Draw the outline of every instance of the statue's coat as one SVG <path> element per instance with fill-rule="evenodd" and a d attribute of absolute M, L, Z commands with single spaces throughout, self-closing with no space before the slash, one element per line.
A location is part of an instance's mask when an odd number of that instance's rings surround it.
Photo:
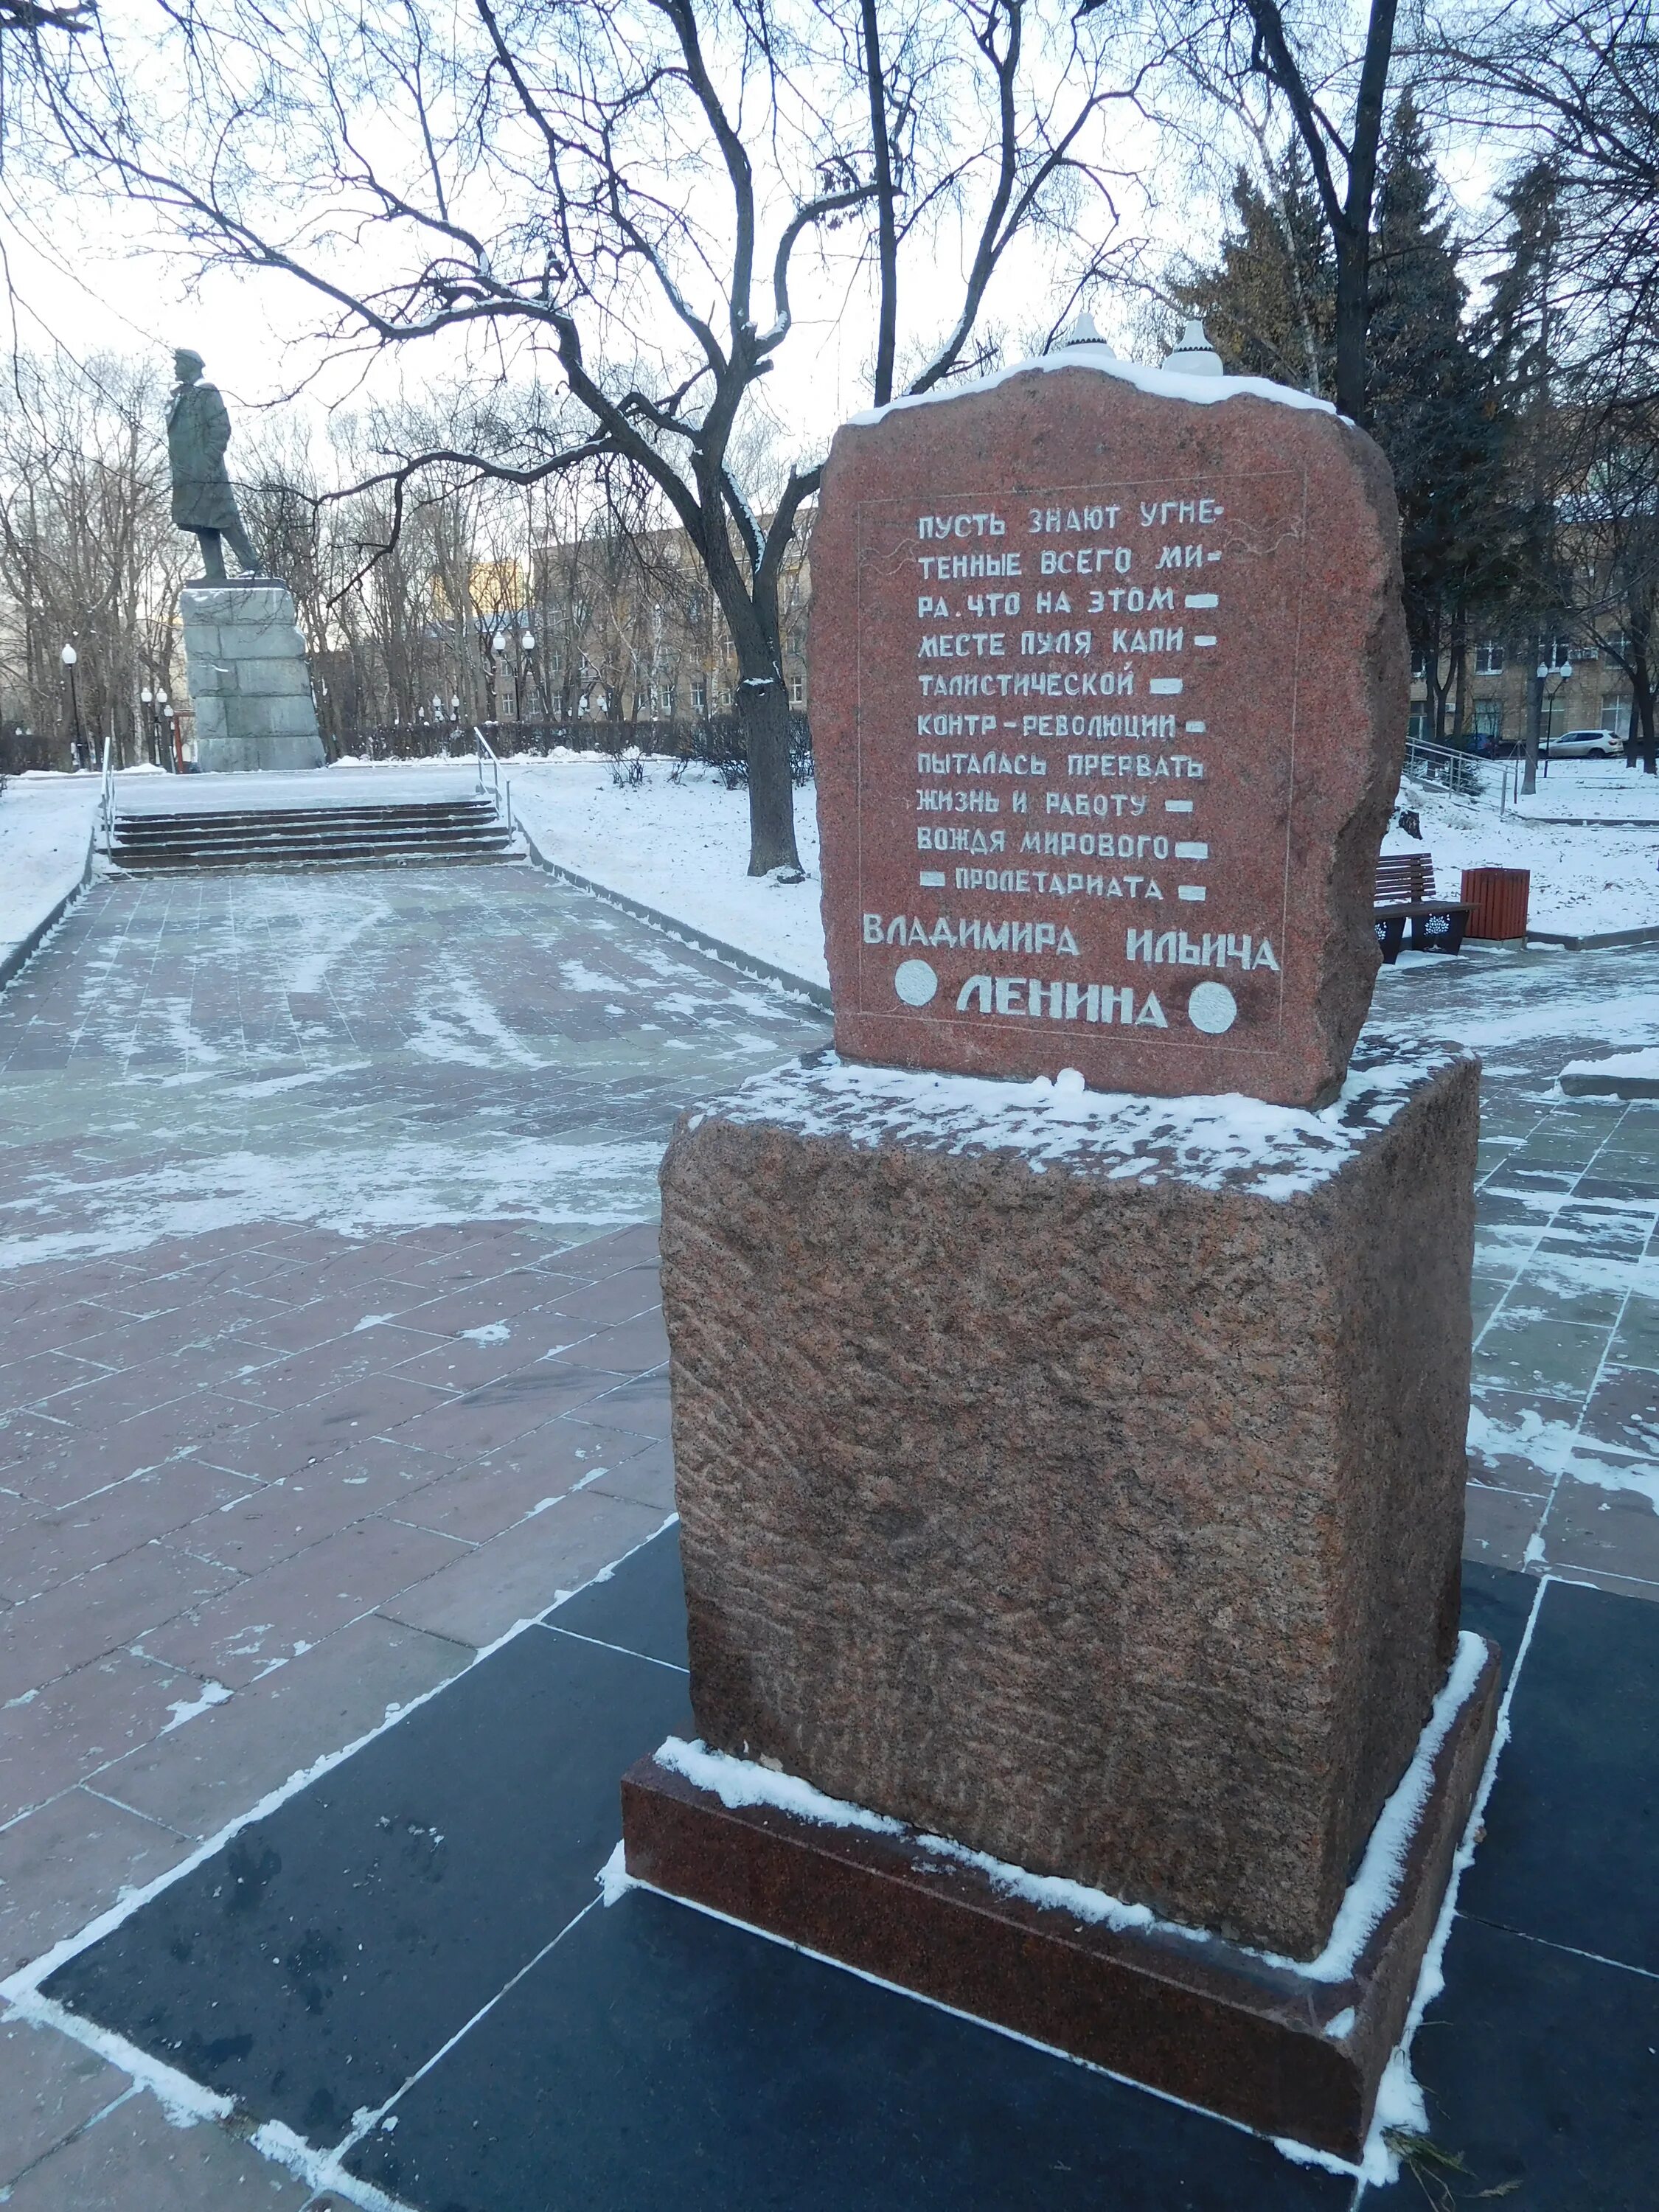
<path fill-rule="evenodd" d="M 198 380 L 175 388 L 166 417 L 172 478 L 172 517 L 174 526 L 184 530 L 234 532 L 240 527 L 239 512 L 223 459 L 230 438 L 230 417 L 217 387 Z"/>

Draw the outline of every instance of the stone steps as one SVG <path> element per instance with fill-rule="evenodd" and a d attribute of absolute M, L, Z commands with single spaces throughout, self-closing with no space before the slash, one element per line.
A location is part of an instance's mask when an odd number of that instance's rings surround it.
<path fill-rule="evenodd" d="M 198 870 L 397 866 L 501 861 L 517 857 L 513 839 L 487 800 L 471 799 L 400 805 L 158 812 L 116 817 L 110 858 L 116 869 L 134 873 Z"/>

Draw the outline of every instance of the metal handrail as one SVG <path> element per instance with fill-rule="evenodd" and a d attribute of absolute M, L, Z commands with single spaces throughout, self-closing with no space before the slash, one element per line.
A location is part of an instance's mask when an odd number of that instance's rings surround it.
<path fill-rule="evenodd" d="M 485 794 L 484 766 L 487 759 L 491 770 L 493 802 L 498 816 L 503 816 L 505 825 L 510 833 L 514 830 L 510 779 L 506 781 L 504 807 L 500 761 L 480 728 L 475 725 L 477 776 L 477 791 L 481 795 Z"/>
<path fill-rule="evenodd" d="M 105 738 L 102 758 L 102 779 L 100 805 L 100 822 L 106 853 L 111 849 L 116 809 L 116 787 L 112 758 L 113 734 L 112 730 Z"/>
<path fill-rule="evenodd" d="M 499 760 L 480 727 L 474 726 L 477 772 L 477 790 L 481 796 L 485 791 L 483 770 L 486 759 L 489 763 L 494 780 L 495 796 L 498 805 L 501 783 Z"/>

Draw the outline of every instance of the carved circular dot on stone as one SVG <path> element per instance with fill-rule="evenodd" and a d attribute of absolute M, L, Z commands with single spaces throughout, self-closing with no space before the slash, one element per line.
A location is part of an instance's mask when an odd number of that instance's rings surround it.
<path fill-rule="evenodd" d="M 930 1003 L 937 993 L 938 979 L 934 970 L 927 962 L 918 959 L 907 959 L 900 963 L 894 975 L 894 987 L 896 996 L 906 1006 L 919 1008 Z"/>
<path fill-rule="evenodd" d="M 1188 1003 L 1188 1016 L 1194 1026 L 1206 1034 L 1218 1035 L 1227 1030 L 1237 1018 L 1237 1006 L 1234 994 L 1224 986 L 1212 981 L 1203 981 L 1193 989 Z"/>

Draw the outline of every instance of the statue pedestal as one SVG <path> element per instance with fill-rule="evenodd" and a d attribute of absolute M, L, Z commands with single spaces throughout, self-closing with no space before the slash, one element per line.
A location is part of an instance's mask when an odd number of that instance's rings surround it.
<path fill-rule="evenodd" d="M 185 586 L 180 598 L 189 684 L 194 710 L 198 769 L 204 772 L 311 769 L 325 766 L 303 639 L 297 629 L 293 599 L 285 585 L 275 580 L 241 584 L 196 583 Z"/>

